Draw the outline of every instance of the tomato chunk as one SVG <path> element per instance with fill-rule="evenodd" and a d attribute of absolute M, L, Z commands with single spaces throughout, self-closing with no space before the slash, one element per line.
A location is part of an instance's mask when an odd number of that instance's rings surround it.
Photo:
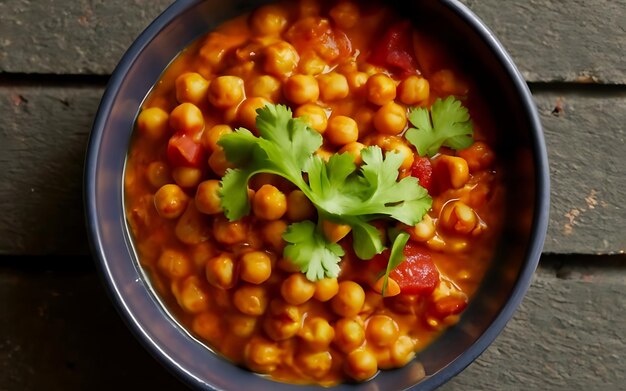
<path fill-rule="evenodd" d="M 182 132 L 177 132 L 168 140 L 167 156 L 170 163 L 174 166 L 198 167 L 204 162 L 204 148 L 193 140 L 191 136 Z"/>
<path fill-rule="evenodd" d="M 404 249 L 405 261 L 399 264 L 395 269 L 391 271 L 389 276 L 398 283 L 402 294 L 419 295 L 427 295 L 433 292 L 440 280 L 440 274 L 429 253 L 418 245 L 408 242 Z M 377 279 L 386 269 L 390 253 L 389 248 L 369 261 L 370 265 L 369 274 Z"/>
<path fill-rule="evenodd" d="M 383 66 L 389 68 L 393 73 L 397 73 L 400 77 L 405 77 L 412 74 L 417 74 L 417 61 L 415 57 L 412 42 L 412 26 L 410 21 L 406 20 L 391 26 L 386 32 L 383 37 L 375 46 L 369 58 L 369 62 L 375 65 Z"/>
<path fill-rule="evenodd" d="M 315 17 L 307 17 L 293 24 L 286 33 L 287 40 L 301 53 L 309 50 L 313 50 L 323 59 L 328 62 L 332 62 L 341 58 L 345 58 L 350 56 L 353 50 L 351 42 L 345 33 L 337 28 L 333 28 L 327 19 Z"/>
<path fill-rule="evenodd" d="M 432 303 L 430 310 L 431 315 L 441 319 L 451 315 L 455 315 L 461 313 L 467 306 L 467 297 L 449 296 L 441 299 Z"/>
<path fill-rule="evenodd" d="M 419 184 L 423 187 L 430 192 L 431 191 L 432 173 L 433 171 L 431 162 L 429 158 L 425 157 L 416 157 L 413 164 L 411 171 L 411 175 L 419 180 Z"/>
<path fill-rule="evenodd" d="M 390 277 L 394 279 L 398 284 L 403 294 L 422 295 L 426 295 L 433 292 L 440 280 L 440 274 L 433 261 L 431 256 L 425 250 L 418 246 L 409 242 L 404 248 L 405 261 L 390 273 Z"/>

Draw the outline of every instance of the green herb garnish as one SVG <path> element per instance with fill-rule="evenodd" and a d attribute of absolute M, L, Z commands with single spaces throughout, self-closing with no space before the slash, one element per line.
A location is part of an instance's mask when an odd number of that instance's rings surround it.
<path fill-rule="evenodd" d="M 397 181 L 403 157 L 398 153 L 388 152 L 384 158 L 380 147 L 369 147 L 362 150 L 363 165 L 358 170 L 353 157 L 348 153 L 333 155 L 328 162 L 313 154 L 322 144 L 322 136 L 301 120 L 292 118 L 291 110 L 281 105 L 268 105 L 257 111 L 257 126 L 259 138 L 243 127 L 221 138 L 218 144 L 224 148 L 227 159 L 235 164 L 238 168 L 228 170 L 222 181 L 220 194 L 225 215 L 230 220 L 236 220 L 248 214 L 250 210 L 247 192 L 247 185 L 250 178 L 257 173 L 269 173 L 279 175 L 296 185 L 311 201 L 317 209 L 320 222 L 316 225 L 312 222 L 295 223 L 289 226 L 283 238 L 289 243 L 283 253 L 311 280 L 337 276 L 339 271 L 338 263 L 344 251 L 340 246 L 325 239 L 320 228 L 322 218 L 352 227 L 354 253 L 361 259 L 370 259 L 385 249 L 378 230 L 369 221 L 382 217 L 392 218 L 408 225 L 415 225 L 430 208 L 432 201 L 425 189 L 419 186 L 417 178 L 407 177 Z M 307 174 L 308 182 L 304 179 L 303 174 Z"/>
<path fill-rule="evenodd" d="M 415 108 L 409 113 L 408 117 L 410 122 L 415 128 L 408 129 L 404 137 L 413 144 L 421 156 L 427 156 L 431 157 L 437 153 L 442 146 L 446 146 L 457 150 L 466 148 L 472 145 L 473 141 L 473 129 L 468 110 L 454 96 L 449 96 L 444 100 L 438 99 L 434 102 L 429 110 L 425 108 Z"/>
<path fill-rule="evenodd" d="M 386 269 L 382 286 L 381 295 L 384 296 L 387 286 L 390 272 L 394 269 L 401 263 L 405 260 L 405 257 L 403 251 L 406 244 L 410 236 L 407 232 L 400 232 L 394 239 Z"/>

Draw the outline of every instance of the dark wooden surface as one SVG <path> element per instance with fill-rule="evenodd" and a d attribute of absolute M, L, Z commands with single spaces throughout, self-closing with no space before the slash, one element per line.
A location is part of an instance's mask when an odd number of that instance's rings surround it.
<path fill-rule="evenodd" d="M 0 247 L 0 391 L 29 390 L 107 390 L 127 384 L 144 389 L 185 389 L 142 349 L 118 317 L 102 287 L 87 246 L 82 207 L 82 166 L 89 129 L 110 72 L 133 39 L 171 2 L 164 0 L 79 0 L 72 2 L 57 0 L 0 0 Z M 568 0 L 560 2 L 545 0 L 502 2 L 495 0 L 467 0 L 463 1 L 482 18 L 503 43 L 529 83 L 540 112 L 549 153 L 552 190 L 550 222 L 544 253 L 528 295 L 505 330 L 478 360 L 445 386 L 443 390 L 626 390 L 626 255 L 626 152 L 626 0 Z"/>

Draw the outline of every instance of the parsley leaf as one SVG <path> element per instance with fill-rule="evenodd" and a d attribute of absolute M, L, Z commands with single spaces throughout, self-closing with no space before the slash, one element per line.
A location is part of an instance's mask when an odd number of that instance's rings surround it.
<path fill-rule="evenodd" d="M 353 247 L 357 256 L 362 259 L 370 259 L 385 249 L 379 230 L 369 221 L 381 218 L 392 218 L 412 226 L 420 221 L 433 202 L 425 189 L 420 186 L 416 178 L 408 177 L 398 180 L 400 166 L 403 160 L 402 156 L 395 152 L 388 152 L 384 157 L 381 149 L 376 146 L 363 149 L 361 153 L 363 164 L 357 169 L 353 156 L 347 153 L 333 155 L 328 162 L 313 154 L 322 144 L 322 137 L 302 120 L 292 118 L 292 113 L 287 107 L 279 105 L 268 105 L 257 111 L 257 125 L 259 137 L 242 128 L 220 138 L 219 145 L 224 149 L 227 159 L 235 164 L 237 168 L 228 170 L 222 180 L 220 192 L 222 207 L 227 218 L 232 221 L 247 215 L 250 211 L 247 189 L 249 178 L 258 173 L 268 173 L 281 176 L 296 185 L 311 201 L 317 209 L 319 218 L 350 225 L 352 229 Z M 284 255 L 292 260 L 311 281 L 339 274 L 338 264 L 343 253 L 341 246 L 326 239 L 319 226 L 309 221 L 291 224 L 283 237 L 289 244 L 284 251 Z"/>
<path fill-rule="evenodd" d="M 437 99 L 432 105 L 429 113 L 428 109 L 422 108 L 414 108 L 408 115 L 409 120 L 415 127 L 407 130 L 405 138 L 413 144 L 421 156 L 427 156 L 431 157 L 437 153 L 441 146 L 447 146 L 456 150 L 466 148 L 472 145 L 473 141 L 473 129 L 468 110 L 453 96 L 449 96 L 445 100 Z"/>
<path fill-rule="evenodd" d="M 389 258 L 384 276 L 383 284 L 381 292 L 381 295 L 384 296 L 388 283 L 389 276 L 390 272 L 394 269 L 405 260 L 405 257 L 403 251 L 406 244 L 410 236 L 407 232 L 401 232 L 396 236 L 391 249 Z"/>
<path fill-rule="evenodd" d="M 260 137 L 254 136 L 249 130 L 241 128 L 220 138 L 218 144 L 224 149 L 227 159 L 239 168 L 228 170 L 222 180 L 222 187 L 220 193 L 222 207 L 227 218 L 232 221 L 237 220 L 249 213 L 250 209 L 247 190 L 247 183 L 252 176 L 260 172 L 275 174 L 283 177 L 301 188 L 307 186 L 302 177 L 302 171 L 306 162 L 310 157 L 322 144 L 322 136 L 300 120 L 292 118 L 291 110 L 284 105 L 269 105 L 257 110 L 257 127 L 259 131 Z"/>
<path fill-rule="evenodd" d="M 304 221 L 299 223 L 294 223 L 288 226 L 287 230 L 283 235 L 284 240 L 289 243 L 284 250 L 284 255 L 292 261 L 309 280 L 314 281 L 327 277 L 332 278 L 338 276 L 340 270 L 338 263 L 344 254 L 342 247 L 336 243 L 328 242 L 320 231 L 312 221 Z"/>

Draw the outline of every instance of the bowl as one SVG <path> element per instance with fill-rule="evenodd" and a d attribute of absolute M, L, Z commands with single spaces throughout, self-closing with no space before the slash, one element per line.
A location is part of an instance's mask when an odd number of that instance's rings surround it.
<path fill-rule="evenodd" d="M 321 388 L 317 386 L 296 386 L 272 381 L 236 366 L 214 354 L 190 335 L 170 314 L 151 287 L 136 258 L 125 218 L 123 198 L 123 176 L 127 151 L 138 110 L 145 97 L 172 59 L 185 47 L 223 21 L 250 10 L 260 2 L 243 1 L 179 0 L 162 13 L 137 39 L 127 51 L 111 76 L 93 124 L 86 155 L 84 178 L 84 204 L 91 247 L 105 285 L 118 311 L 136 337 L 153 356 L 187 385 L 200 390 L 237 390 L 245 388 L 276 391 L 296 389 L 311 390 Z M 427 374 L 423 379 L 420 364 L 411 363 L 400 369 L 386 371 L 366 383 L 337 385 L 336 390 L 387 390 L 400 389 L 429 390 L 442 385 L 469 365 L 493 342 L 516 310 L 529 286 L 540 256 L 547 228 L 549 204 L 549 182 L 547 157 L 541 125 L 532 96 L 523 78 L 503 46 L 485 24 L 465 6 L 456 0 L 427 0 L 393 4 L 407 15 L 429 15 L 420 21 L 446 27 L 441 36 L 467 58 L 474 75 L 485 90 L 500 129 L 506 129 L 507 137 L 501 137 L 496 149 L 506 170 L 507 197 L 505 223 L 492 265 L 458 324 L 450 328 L 416 357 Z"/>

